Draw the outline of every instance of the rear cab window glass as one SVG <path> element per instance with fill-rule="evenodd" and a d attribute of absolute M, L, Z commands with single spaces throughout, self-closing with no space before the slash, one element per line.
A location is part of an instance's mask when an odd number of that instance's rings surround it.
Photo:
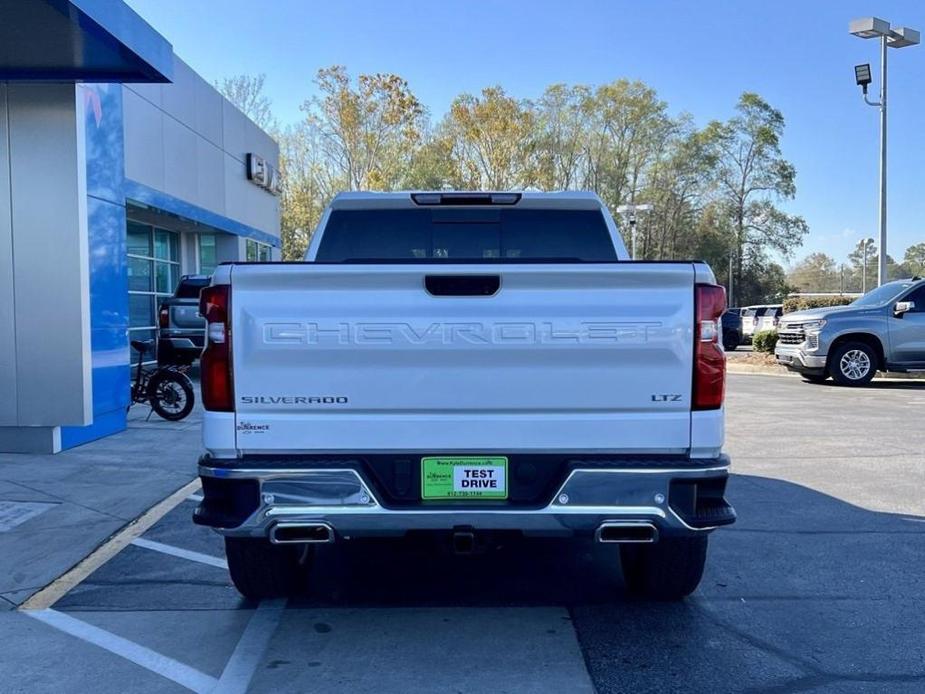
<path fill-rule="evenodd" d="M 504 260 L 508 259 L 592 262 L 618 260 L 602 212 L 595 210 L 560 210 L 476 208 L 445 208 L 422 209 L 336 210 L 331 214 L 316 255 L 319 262 L 335 262 L 390 260 Z"/>
<path fill-rule="evenodd" d="M 178 298 L 198 298 L 202 289 L 207 286 L 211 281 L 207 278 L 202 279 L 188 280 L 181 281 L 177 287 L 175 295 Z"/>

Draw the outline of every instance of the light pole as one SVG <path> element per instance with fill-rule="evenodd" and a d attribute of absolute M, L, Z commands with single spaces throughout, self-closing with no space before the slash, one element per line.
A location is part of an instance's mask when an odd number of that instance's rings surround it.
<path fill-rule="evenodd" d="M 728 285 L 727 289 L 728 295 L 728 301 L 734 304 L 733 281 L 734 265 L 735 249 L 731 250 L 729 255 L 728 278 Z"/>
<path fill-rule="evenodd" d="M 861 239 L 860 243 L 862 250 L 862 294 L 866 294 L 867 290 L 867 278 L 868 256 L 868 250 L 870 245 L 874 243 L 872 238 Z"/>
<path fill-rule="evenodd" d="M 654 207 L 650 204 L 625 204 L 617 207 L 617 212 L 626 220 L 630 227 L 631 235 L 631 255 L 633 260 L 637 259 L 636 227 L 637 219 L 637 214 L 651 211 Z"/>
<path fill-rule="evenodd" d="M 878 268 L 878 287 L 887 281 L 887 191 L 886 187 L 887 163 L 887 48 L 901 48 L 918 44 L 920 40 L 919 31 L 905 27 L 892 28 L 889 22 L 875 17 L 870 17 L 850 21 L 848 32 L 863 39 L 880 38 L 881 59 L 880 102 L 871 102 L 867 97 L 868 85 L 872 82 L 869 64 L 855 66 L 856 83 L 862 87 L 864 101 L 869 105 L 878 107 L 880 111 L 879 221 L 880 249 Z"/>

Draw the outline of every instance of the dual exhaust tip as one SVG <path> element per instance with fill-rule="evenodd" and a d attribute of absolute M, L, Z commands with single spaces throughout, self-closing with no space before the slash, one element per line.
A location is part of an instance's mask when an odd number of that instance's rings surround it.
<path fill-rule="evenodd" d="M 330 543 L 334 541 L 334 530 L 329 524 L 321 522 L 309 523 L 290 523 L 282 522 L 274 525 L 270 530 L 269 537 L 272 544 L 313 544 Z"/>
<path fill-rule="evenodd" d="M 282 522 L 274 525 L 270 530 L 269 539 L 274 544 L 318 544 L 334 542 L 335 537 L 333 528 L 327 523 L 322 522 L 304 523 L 292 523 Z M 658 530 L 653 524 L 646 522 L 614 522 L 603 522 L 595 531 L 595 541 L 603 543 L 653 543 L 658 541 Z M 470 553 L 475 549 L 475 537 L 473 532 L 467 530 L 453 532 L 453 548 L 455 552 L 463 554 Z"/>
<path fill-rule="evenodd" d="M 627 522 L 604 522 L 597 529 L 595 533 L 595 541 L 603 543 L 622 543 L 626 544 L 641 543 L 653 543 L 658 541 L 658 530 L 653 524 L 646 522 Z"/>

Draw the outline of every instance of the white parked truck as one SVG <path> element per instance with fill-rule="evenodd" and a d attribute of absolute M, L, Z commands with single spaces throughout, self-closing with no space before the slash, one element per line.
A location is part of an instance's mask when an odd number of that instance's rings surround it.
<path fill-rule="evenodd" d="M 301 586 L 314 544 L 425 531 L 445 534 L 455 551 L 467 552 L 494 534 L 583 537 L 618 545 L 627 589 L 653 598 L 678 599 L 694 591 L 702 575 L 709 531 L 736 519 L 724 496 L 730 460 L 723 454 L 725 361 L 718 325 L 726 300 L 709 267 L 697 261 L 630 262 L 613 219 L 597 196 L 589 193 L 428 193 L 343 193 L 326 210 L 302 263 L 235 263 L 219 266 L 201 297 L 201 311 L 207 322 L 207 345 L 202 357 L 203 437 L 206 451 L 199 463 L 204 495 L 194 519 L 223 533 L 231 577 L 242 594 L 254 598 L 284 594 Z"/>

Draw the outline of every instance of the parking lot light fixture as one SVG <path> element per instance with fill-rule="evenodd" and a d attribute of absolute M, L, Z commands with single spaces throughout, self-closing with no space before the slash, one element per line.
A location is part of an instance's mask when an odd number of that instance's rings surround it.
<path fill-rule="evenodd" d="M 868 86 L 872 81 L 870 64 L 863 64 L 861 65 L 856 65 L 855 68 L 856 83 L 861 86 L 864 94 L 866 95 L 868 90 Z"/>
<path fill-rule="evenodd" d="M 891 36 L 887 38 L 888 43 L 891 48 L 901 48 L 916 45 L 920 42 L 920 32 L 916 30 L 905 27 L 897 27 L 892 29 Z"/>
<path fill-rule="evenodd" d="M 890 22 L 873 16 L 864 18 L 852 20 L 849 25 L 849 33 L 861 38 L 867 39 L 890 35 Z"/>
<path fill-rule="evenodd" d="M 886 188 L 887 148 L 887 48 L 901 48 L 917 45 L 920 41 L 920 31 L 906 27 L 892 27 L 888 21 L 874 17 L 868 17 L 852 20 L 849 24 L 849 33 L 863 39 L 871 39 L 876 38 L 880 40 L 881 68 L 879 101 L 873 102 L 868 99 L 868 87 L 871 82 L 871 73 L 869 65 L 855 65 L 855 75 L 857 84 L 861 86 L 865 103 L 880 109 L 879 220 L 880 252 L 878 266 L 878 287 L 887 281 L 887 192 Z"/>

